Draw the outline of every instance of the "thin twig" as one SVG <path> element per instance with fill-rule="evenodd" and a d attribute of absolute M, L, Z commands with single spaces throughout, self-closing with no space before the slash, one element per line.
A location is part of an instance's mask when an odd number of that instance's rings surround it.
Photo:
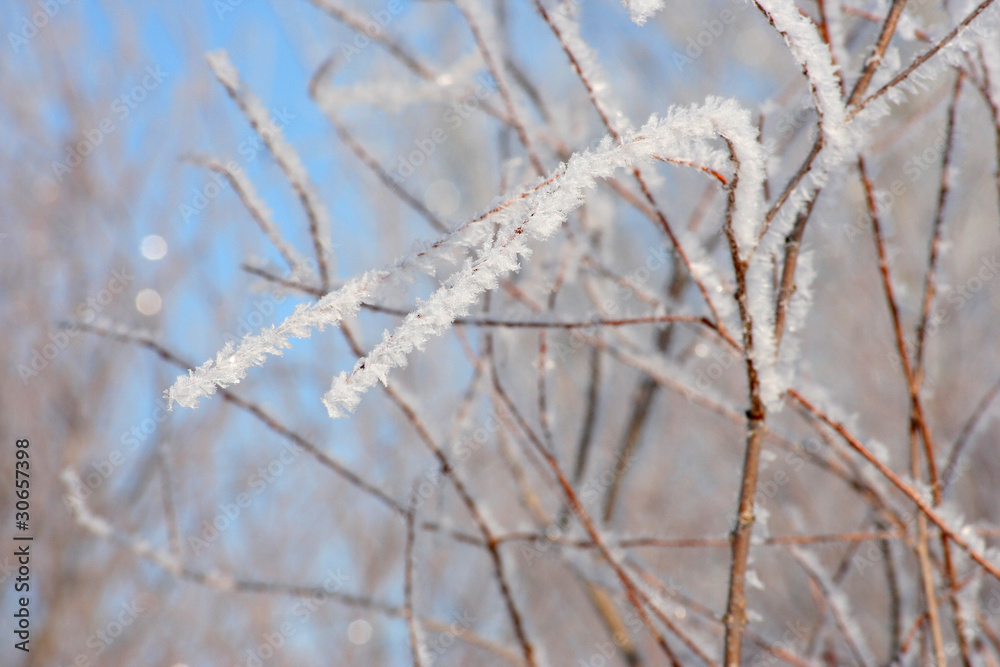
<path fill-rule="evenodd" d="M 916 332 L 916 349 L 914 355 L 914 382 L 918 388 L 922 385 L 925 344 L 936 288 L 936 274 L 945 207 L 949 191 L 951 162 L 954 146 L 954 134 L 958 103 L 963 81 L 963 75 L 960 70 L 956 77 L 946 123 L 945 149 L 941 164 L 941 176 L 924 288 L 921 316 Z M 964 626 L 963 614 L 957 594 L 957 577 L 950 546 L 943 535 L 941 541 L 944 564 L 944 572 L 948 585 L 955 633 L 964 667 L 971 667 L 971 654 Z M 935 506 L 939 505 L 943 499 L 940 481 L 932 476 L 930 481 L 935 488 Z M 916 422 L 914 418 L 910 425 L 911 439 L 916 437 Z M 913 468 L 916 473 L 916 461 Z"/>
<path fill-rule="evenodd" d="M 306 260 L 289 244 L 281 236 L 271 217 L 271 212 L 263 201 L 257 194 L 252 182 L 242 171 L 235 171 L 217 159 L 192 158 L 194 162 L 224 176 L 229 182 L 246 209 L 288 265 L 290 269 L 294 270 L 304 268 Z"/>
<path fill-rule="evenodd" d="M 376 175 L 382 183 L 402 201 L 425 219 L 436 231 L 443 233 L 448 232 L 448 227 L 417 198 L 400 185 L 346 128 L 329 105 L 322 104 L 324 80 L 334 65 L 333 59 L 328 59 L 316 71 L 310 81 L 309 88 L 311 98 L 322 108 L 338 136 L 367 168 Z"/>
<path fill-rule="evenodd" d="M 410 645 L 414 667 L 422 667 L 422 652 L 413 598 L 413 580 L 415 536 L 415 524 L 419 507 L 416 503 L 419 480 L 415 482 L 410 504 L 412 509 L 405 514 L 406 536 L 404 551 L 404 613 L 407 623 Z"/>
<path fill-rule="evenodd" d="M 990 70 L 990 64 L 985 57 L 982 48 L 979 53 L 983 80 L 980 90 L 992 116 L 995 144 L 995 163 L 994 171 L 998 205 L 1000 205 L 1000 103 L 993 97 L 993 82 Z"/>
<path fill-rule="evenodd" d="M 396 618 L 405 618 L 404 608 L 368 597 L 343 592 L 343 581 L 351 577 L 338 570 L 335 574 L 337 578 L 322 585 L 303 585 L 238 577 L 229 572 L 216 569 L 206 571 L 188 566 L 180 559 L 165 551 L 153 548 L 147 540 L 120 532 L 101 517 L 94 515 L 76 490 L 83 484 L 72 471 L 66 470 L 62 476 L 69 488 L 65 499 L 78 524 L 95 536 L 108 539 L 172 576 L 224 593 L 235 593 L 277 595 L 307 599 L 320 604 L 329 599 L 348 607 L 363 609 Z M 488 651 L 514 665 L 523 665 L 518 656 L 505 647 L 468 629 L 455 638 Z M 426 617 L 419 620 L 430 629 L 444 632 L 450 629 L 451 625 L 435 618 Z"/>
<path fill-rule="evenodd" d="M 554 456 L 537 437 L 526 423 L 500 383 L 499 377 L 493 373 L 493 384 L 505 407 L 513 417 L 534 447 L 536 452 L 545 461 L 565 495 L 565 499 L 594 543 L 621 583 L 629 600 L 638 613 L 643 622 L 653 635 L 657 643 L 672 665 L 680 664 L 661 633 L 655 627 L 644 606 L 648 604 L 655 614 L 656 608 L 642 590 L 637 588 L 608 547 L 569 481 L 564 474 Z M 699 649 L 673 624 L 667 619 L 666 626 L 699 655 L 703 655 Z M 706 663 L 713 664 L 705 656 Z"/>
<path fill-rule="evenodd" d="M 934 505 L 939 504 L 940 491 L 937 476 L 933 442 L 923 413 L 918 384 L 907 350 L 900 317 L 898 302 L 895 296 L 881 225 L 880 213 L 874 194 L 874 189 L 863 158 L 859 158 L 858 165 L 864 188 L 869 214 L 871 218 L 880 276 L 886 301 L 889 309 L 898 353 L 901 359 L 910 400 L 911 476 L 920 480 L 918 436 L 922 439 L 931 482 L 934 492 Z M 928 528 L 925 517 L 921 515 L 917 517 L 918 534 L 915 547 L 920 565 L 921 579 L 935 655 L 936 664 L 945 665 L 946 656 L 932 568 L 930 560 Z"/>
<path fill-rule="evenodd" d="M 948 457 L 943 471 L 941 480 L 942 494 L 946 494 L 952 482 L 956 479 L 959 460 L 976 426 L 987 412 L 990 405 L 1000 393 L 1000 378 L 998 378 L 977 403 L 955 440 Z"/>
<path fill-rule="evenodd" d="M 382 385 L 383 390 L 396 405 L 410 423 L 420 439 L 435 458 L 442 473 L 449 478 L 457 494 L 484 538 L 495 576 L 518 642 L 528 667 L 537 667 L 537 655 L 533 644 L 527 636 L 523 617 L 514 599 L 512 591 L 505 572 L 503 559 L 491 527 L 467 485 L 460 476 L 447 455 L 431 434 L 425 422 L 417 413 L 414 407 L 391 385 Z M 363 351 L 350 327 L 345 325 L 340 328 L 353 353 L 359 356 L 363 356 Z"/>
<path fill-rule="evenodd" d="M 209 61 L 218 80 L 226 89 L 229 95 L 247 118 L 269 151 L 297 195 L 308 219 L 310 235 L 313 245 L 322 286 L 329 292 L 330 282 L 328 264 L 330 224 L 328 213 L 297 152 L 292 145 L 285 140 L 280 128 L 268 122 L 267 113 L 259 99 L 244 87 L 227 55 L 223 50 L 210 54 Z"/>
<path fill-rule="evenodd" d="M 543 176 L 546 172 L 530 138 L 526 127 L 518 112 L 506 81 L 487 43 L 481 28 L 476 21 L 471 11 L 465 5 L 464 0 L 456 3 L 469 26 L 481 55 L 494 78 L 498 90 L 503 100 L 512 125 L 537 175 Z"/>
<path fill-rule="evenodd" d="M 313 4 L 336 20 L 349 27 L 358 34 L 366 37 L 378 43 L 386 49 L 389 53 L 420 78 L 427 80 L 433 80 L 435 76 L 434 72 L 415 57 L 402 44 L 402 40 L 391 34 L 384 28 L 373 30 L 369 29 L 370 21 L 368 16 L 361 15 L 333 0 L 310 0 Z"/>
<path fill-rule="evenodd" d="M 941 242 L 945 208 L 951 185 L 950 170 L 952 156 L 954 148 L 954 134 L 958 103 L 964 77 L 963 72 L 959 71 L 954 84 L 952 96 L 947 115 L 945 147 L 941 165 L 940 183 L 929 251 L 929 256 L 924 284 L 921 315 L 916 331 L 916 342 L 914 354 L 914 362 L 916 381 L 920 384 L 923 379 L 923 364 L 928 323 L 931 319 L 933 302 L 937 291 L 936 280 Z"/>

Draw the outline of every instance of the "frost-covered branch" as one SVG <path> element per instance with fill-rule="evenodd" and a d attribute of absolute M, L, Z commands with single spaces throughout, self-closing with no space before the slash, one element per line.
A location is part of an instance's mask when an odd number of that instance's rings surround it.
<path fill-rule="evenodd" d="M 529 241 L 544 240 L 555 232 L 570 213 L 583 203 L 585 192 L 595 186 L 597 179 L 610 177 L 618 169 L 653 160 L 659 155 L 681 155 L 705 164 L 718 164 L 721 154 L 706 143 L 720 133 L 739 141 L 748 152 L 745 169 L 748 189 L 762 181 L 762 152 L 753 150 L 755 132 L 745 111 L 732 102 L 711 99 L 704 106 L 674 109 L 664 119 L 652 118 L 646 125 L 617 145 L 607 136 L 594 151 L 577 154 L 540 187 L 524 193 L 505 213 L 504 221 L 497 233 L 497 241 L 481 249 L 475 259 L 469 261 L 413 312 L 392 332 L 386 332 L 381 343 L 357 363 L 350 374 L 343 372 L 323 399 L 332 418 L 343 417 L 359 404 L 363 393 L 379 382 L 386 383 L 391 369 L 405 366 L 409 353 L 423 347 L 430 338 L 444 332 L 456 318 L 467 315 L 484 293 L 496 288 L 500 277 L 519 268 L 519 258 L 530 254 Z M 759 211 L 761 200 L 741 192 L 738 197 L 734 223 L 745 253 L 750 251 L 747 245 L 753 237 L 754 213 Z"/>
<path fill-rule="evenodd" d="M 216 159 L 203 159 L 195 158 L 195 162 L 225 177 L 229 182 L 246 209 L 291 269 L 292 280 L 308 280 L 315 275 L 316 263 L 306 259 L 283 238 L 272 217 L 272 213 L 257 191 L 249 177 L 240 168 L 233 168 L 233 164 L 226 164 Z"/>
<path fill-rule="evenodd" d="M 246 116 L 273 156 L 299 198 L 309 220 L 309 229 L 318 266 L 320 283 L 325 287 L 329 287 L 330 223 L 328 212 L 295 148 L 286 141 L 280 128 L 271 119 L 267 110 L 257 97 L 244 89 L 237 71 L 223 49 L 208 54 L 208 62 L 216 77 Z"/>

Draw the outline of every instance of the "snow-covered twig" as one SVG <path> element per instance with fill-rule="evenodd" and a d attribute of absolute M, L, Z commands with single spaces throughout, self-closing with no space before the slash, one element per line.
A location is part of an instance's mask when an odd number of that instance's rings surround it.
<path fill-rule="evenodd" d="M 224 176 L 230 183 L 246 209 L 291 269 L 293 280 L 307 280 L 313 276 L 316 268 L 315 262 L 310 268 L 310 262 L 283 238 L 273 220 L 272 213 L 265 202 L 260 198 L 252 182 L 243 170 L 224 164 L 220 160 L 209 158 L 205 159 L 195 158 L 195 162 Z"/>
<path fill-rule="evenodd" d="M 703 106 L 674 109 L 663 119 L 653 118 L 640 129 L 617 145 L 607 136 L 595 150 L 577 154 L 550 178 L 525 193 L 509 208 L 497 235 L 497 241 L 481 249 L 477 257 L 469 261 L 413 312 L 392 332 L 386 332 L 381 343 L 357 363 L 351 373 L 341 373 L 323 399 L 332 418 L 343 417 L 359 404 L 363 393 L 379 382 L 386 383 L 390 370 L 406 365 L 409 354 L 425 345 L 430 338 L 444 332 L 456 318 L 467 315 L 483 293 L 496 288 L 500 277 L 519 268 L 519 258 L 530 254 L 529 241 L 546 239 L 555 232 L 570 213 L 583 203 L 585 192 L 595 186 L 597 179 L 610 177 L 618 169 L 653 160 L 659 155 L 678 155 L 695 158 L 701 164 L 718 164 L 721 154 L 707 144 L 719 134 L 733 138 L 748 153 L 740 168 L 744 172 L 748 190 L 761 183 L 763 152 L 753 149 L 755 132 L 747 113 L 734 102 L 711 99 Z M 759 196 L 740 192 L 734 214 L 737 233 L 747 252 L 760 202 Z"/>
<path fill-rule="evenodd" d="M 266 109 L 257 97 L 244 89 L 237 71 L 223 49 L 208 54 L 208 62 L 218 80 L 223 84 L 230 96 L 239 106 L 271 153 L 299 198 L 309 220 L 309 229 L 318 265 L 320 282 L 325 288 L 329 288 L 330 232 L 330 222 L 328 212 L 296 150 L 285 139 L 280 127 L 273 123 Z"/>

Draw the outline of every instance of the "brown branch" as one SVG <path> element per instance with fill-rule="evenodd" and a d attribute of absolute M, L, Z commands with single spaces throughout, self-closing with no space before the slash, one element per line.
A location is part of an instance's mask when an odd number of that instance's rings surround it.
<path fill-rule="evenodd" d="M 901 359 L 910 400 L 910 412 L 911 474 L 915 480 L 921 478 L 919 467 L 918 431 L 924 445 L 931 483 L 934 490 L 934 505 L 940 504 L 940 490 L 937 477 L 933 443 L 923 412 L 918 383 L 907 352 L 897 301 L 895 297 L 874 189 L 863 158 L 859 158 L 858 164 L 862 179 L 869 213 L 871 218 L 881 280 L 892 323 L 897 349 Z M 917 518 L 918 535 L 915 547 L 920 565 L 921 579 L 935 656 L 936 664 L 946 664 L 946 656 L 929 551 L 929 539 L 926 518 L 921 515 Z"/>
<path fill-rule="evenodd" d="M 930 319 L 936 288 L 936 274 L 945 207 L 950 187 L 950 172 L 954 141 L 955 120 L 963 81 L 963 74 L 960 70 L 956 77 L 946 123 L 946 144 L 941 166 L 941 176 L 924 288 L 921 317 L 917 327 L 913 382 L 919 389 L 923 381 L 923 366 L 927 326 Z M 955 633 L 964 667 L 971 667 L 971 654 L 964 627 L 963 615 L 957 594 L 958 590 L 957 577 L 950 547 L 946 538 L 942 535 L 941 540 L 945 576 L 948 584 Z M 931 466 L 931 483 L 935 489 L 935 506 L 940 505 L 943 498 L 940 481 L 937 477 L 935 467 Z M 916 436 L 915 406 L 911 423 L 911 440 Z"/>
<path fill-rule="evenodd" d="M 804 208 L 798 214 L 792 230 L 785 238 L 785 249 L 780 286 L 776 303 L 775 331 L 776 343 L 779 348 L 783 336 L 788 304 L 794 291 L 794 279 L 803 236 L 819 192 L 817 191 L 807 198 Z M 876 71 L 894 34 L 906 0 L 894 0 L 864 70 L 856 83 L 847 106 L 853 105 L 865 91 Z M 822 134 L 817 139 L 809 156 L 786 187 L 779 199 L 770 210 L 758 238 L 758 243 L 769 228 L 771 221 L 808 171 L 813 161 L 818 155 L 822 146 Z M 830 47 L 823 4 L 820 2 L 821 24 L 821 33 L 826 35 L 825 42 Z"/>
<path fill-rule="evenodd" d="M 913 418 L 918 426 L 924 445 L 930 479 L 936 494 L 940 493 L 937 468 L 934 456 L 934 441 L 925 417 L 914 371 L 907 350 L 897 301 L 894 292 L 886 249 L 882 232 L 880 217 L 872 183 L 867 174 L 865 163 L 863 158 L 858 162 L 866 197 L 866 201 L 871 218 L 881 281 L 890 313 L 896 343 L 900 356 L 913 413 Z"/>
<path fill-rule="evenodd" d="M 766 431 L 766 410 L 762 399 L 758 370 L 753 358 L 754 346 L 753 319 L 748 307 L 747 274 L 750 260 L 742 258 L 733 226 L 736 190 L 739 183 L 739 165 L 733 145 L 727 140 L 736 171 L 729 186 L 725 230 L 735 274 L 736 288 L 735 299 L 739 308 L 750 405 L 747 414 L 747 433 L 743 468 L 736 522 L 731 535 L 732 556 L 725 618 L 724 662 L 727 667 L 740 667 L 743 631 L 747 623 L 746 576 L 753 526 L 755 521 L 754 508 L 763 436 Z"/>
<path fill-rule="evenodd" d="M 455 320 L 454 325 L 463 326 L 558 329 L 572 330 L 577 329 L 598 329 L 606 327 L 615 327 L 648 324 L 683 323 L 691 323 L 700 325 L 717 332 L 716 324 L 705 317 L 685 315 L 662 315 L 627 318 L 609 319 L 596 319 L 588 321 L 563 322 L 557 321 L 523 321 L 482 318 L 460 318 Z"/>
<path fill-rule="evenodd" d="M 943 38 L 936 44 L 918 57 L 908 66 L 896 76 L 882 87 L 859 103 L 848 113 L 847 120 L 851 120 L 872 102 L 881 97 L 893 88 L 906 79 L 917 69 L 950 43 L 976 18 L 992 4 L 995 0 L 985 0 Z"/>
<path fill-rule="evenodd" d="M 962 537 L 948 526 L 945 521 L 925 499 L 913 488 L 881 461 L 841 424 L 832 419 L 795 389 L 790 389 L 788 395 L 840 435 L 843 440 L 873 466 L 891 483 L 916 505 L 917 509 L 962 549 L 976 563 L 1000 582 L 1000 567 L 990 562 Z"/>
<path fill-rule="evenodd" d="M 591 320 L 577 321 L 525 321 L 480 317 L 457 318 L 452 324 L 459 326 L 542 329 L 560 329 L 569 330 L 642 325 L 647 324 L 688 323 L 701 325 L 713 331 L 719 332 L 714 323 L 706 317 L 689 315 L 661 315 L 626 318 L 608 319 L 596 318 Z M 262 268 L 244 264 L 240 267 L 247 272 L 284 287 L 297 290 L 310 295 L 319 297 L 323 296 L 322 290 L 296 281 L 280 277 Z M 408 316 L 412 309 L 389 307 L 377 304 L 363 303 L 362 308 L 373 311 L 403 317 Z"/>
<path fill-rule="evenodd" d="M 773 536 L 756 541 L 754 546 L 774 546 L 835 544 L 872 541 L 905 539 L 907 535 L 895 530 L 874 531 L 805 535 L 793 535 Z M 679 538 L 633 537 L 607 541 L 612 545 L 619 548 L 724 548 L 731 547 L 732 541 L 730 536 L 714 538 Z M 595 544 L 589 540 L 575 540 L 557 537 L 552 537 L 539 533 L 511 533 L 498 536 L 499 541 L 547 541 L 561 546 L 585 549 L 596 548 Z M 1000 532 L 996 530 L 982 529 L 977 534 L 986 535 Z"/>
<path fill-rule="evenodd" d="M 780 346 L 783 336 L 788 307 L 795 289 L 795 274 L 797 263 L 806 226 L 813 209 L 817 197 L 812 197 L 807 200 L 804 208 L 798 215 L 794 224 L 793 228 L 785 238 L 785 252 L 775 309 L 775 331 L 776 347 Z"/>
<path fill-rule="evenodd" d="M 885 21 L 884 19 L 876 14 L 864 10 L 859 8 L 848 5 L 841 7 L 844 14 L 856 16 L 864 19 L 868 21 L 876 23 Z M 917 39 L 927 42 L 931 41 L 930 35 L 923 30 L 915 29 L 913 33 Z"/>
<path fill-rule="evenodd" d="M 857 81 L 847 102 L 847 106 L 853 106 L 857 104 L 867 89 L 881 62 L 895 32 L 907 0 L 894 0 L 883 23 L 879 37 L 872 49 L 871 53 L 866 61 L 865 68 Z"/>
<path fill-rule="evenodd" d="M 594 425 L 596 421 L 600 396 L 600 387 L 602 375 L 601 370 L 601 352 L 596 348 L 591 348 L 589 363 L 590 371 L 588 379 L 587 397 L 585 404 L 583 427 L 577 444 L 573 478 L 574 484 L 579 484 L 583 478 L 585 472 L 592 443 L 593 443 Z"/>
<path fill-rule="evenodd" d="M 656 614 L 658 611 L 656 606 L 641 589 L 637 587 L 611 552 L 604 539 L 597 530 L 595 524 L 553 455 L 529 427 L 503 388 L 495 371 L 492 375 L 494 389 L 503 402 L 505 408 L 513 417 L 534 447 L 535 451 L 544 461 L 556 479 L 565 497 L 566 501 L 621 583 L 629 600 L 646 626 L 653 635 L 657 643 L 672 665 L 679 666 L 679 662 L 663 636 L 656 628 L 644 606 L 648 605 Z M 659 619 L 691 649 L 704 659 L 707 664 L 713 664 L 693 642 L 670 621 L 657 613 Z"/>

